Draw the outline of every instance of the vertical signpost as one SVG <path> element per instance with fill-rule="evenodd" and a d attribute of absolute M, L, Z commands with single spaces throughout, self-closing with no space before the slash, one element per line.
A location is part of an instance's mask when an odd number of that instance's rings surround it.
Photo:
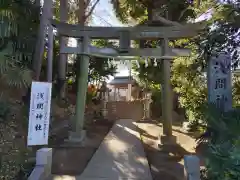
<path fill-rule="evenodd" d="M 51 98 L 52 85 L 51 83 L 41 82 L 33 82 L 32 81 L 30 106 L 29 115 L 28 135 L 27 144 L 28 146 L 41 145 L 48 145 L 49 125 L 50 114 Z"/>
<path fill-rule="evenodd" d="M 221 53 L 212 57 L 210 60 L 208 70 L 208 102 L 216 104 L 217 108 L 219 108 L 224 111 L 228 111 L 232 109 L 232 88 L 231 67 L 231 57 L 229 54 Z"/>

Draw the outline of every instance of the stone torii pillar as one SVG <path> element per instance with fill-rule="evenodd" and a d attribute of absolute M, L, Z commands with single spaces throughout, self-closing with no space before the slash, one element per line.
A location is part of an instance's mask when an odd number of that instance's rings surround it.
<path fill-rule="evenodd" d="M 163 62 L 163 78 L 162 95 L 163 121 L 163 134 L 160 138 L 160 142 L 159 145 L 164 144 L 175 144 L 176 142 L 176 137 L 172 135 L 172 119 L 173 103 L 173 99 L 171 83 L 171 59 L 164 59 Z M 164 55 L 168 55 L 169 51 L 169 40 L 166 38 L 164 38 L 162 46 Z"/>
<path fill-rule="evenodd" d="M 176 139 L 177 138 L 172 135 L 172 119 L 173 103 L 173 99 L 171 83 L 171 60 L 173 59 L 163 59 L 163 74 L 162 95 L 162 101 L 163 127 L 163 135 L 158 139 L 160 140 L 159 145 L 160 146 L 163 144 L 174 144 L 176 143 Z M 163 24 L 173 26 L 181 26 L 181 24 L 166 19 L 160 16 L 161 13 L 157 7 L 159 7 L 158 1 L 154 1 L 154 7 L 152 11 L 152 20 L 157 22 L 161 22 Z M 169 41 L 167 37 L 164 37 L 163 42 L 161 45 L 162 49 L 162 52 L 164 56 L 168 56 L 170 52 L 169 45 Z"/>
<path fill-rule="evenodd" d="M 86 132 L 84 129 L 84 118 L 86 101 L 86 97 L 88 81 L 88 71 L 90 58 L 88 54 L 89 54 L 89 47 L 90 39 L 88 36 L 84 36 L 82 42 L 82 56 L 80 65 L 79 70 L 80 71 L 78 79 L 77 95 L 76 102 L 76 108 L 75 112 L 76 112 L 75 120 L 73 126 L 73 130 L 74 131 L 70 132 L 68 141 L 71 142 L 81 143 L 84 140 Z"/>

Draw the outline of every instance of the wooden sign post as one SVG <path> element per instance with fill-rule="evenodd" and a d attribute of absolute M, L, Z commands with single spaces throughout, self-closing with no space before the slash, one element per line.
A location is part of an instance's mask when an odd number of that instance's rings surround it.
<path fill-rule="evenodd" d="M 49 126 L 50 116 L 51 99 L 52 83 L 40 82 L 33 82 L 32 81 L 30 106 L 29 115 L 28 135 L 27 144 L 28 146 L 41 145 L 47 145 L 48 143 Z"/>

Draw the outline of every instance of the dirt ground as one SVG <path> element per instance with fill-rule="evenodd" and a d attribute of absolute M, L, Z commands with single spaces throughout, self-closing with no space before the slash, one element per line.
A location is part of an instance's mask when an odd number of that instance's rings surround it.
<path fill-rule="evenodd" d="M 146 155 L 152 172 L 153 180 L 184 180 L 184 164 L 183 159 L 184 155 L 195 154 L 195 150 L 196 144 L 195 139 L 191 137 L 187 134 L 183 132 L 183 129 L 179 126 L 173 126 L 173 135 L 177 137 L 178 145 L 171 146 L 167 145 L 161 146 L 161 149 L 158 148 L 159 137 L 162 133 L 162 127 L 160 123 L 154 122 L 148 122 L 143 123 L 137 123 L 141 136 L 143 143 Z"/>
<path fill-rule="evenodd" d="M 53 151 L 52 174 L 56 174 L 61 175 L 61 174 L 68 175 L 74 175 L 81 174 L 85 168 L 102 141 L 107 134 L 111 128 L 113 124 L 114 123 L 106 120 L 98 120 L 88 125 L 87 129 L 87 136 L 84 145 L 84 147 L 78 147 L 64 146 L 64 142 L 63 139 L 67 138 L 67 133 L 66 129 L 63 131 L 58 133 L 59 140 L 55 139 L 55 145 L 53 141 Z M 63 134 L 65 137 L 63 138 Z"/>

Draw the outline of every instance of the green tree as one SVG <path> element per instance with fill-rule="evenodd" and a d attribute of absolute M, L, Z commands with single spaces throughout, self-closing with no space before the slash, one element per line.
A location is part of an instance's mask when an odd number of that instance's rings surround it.
<path fill-rule="evenodd" d="M 0 75 L 3 80 L 10 85 L 13 85 L 18 87 L 29 86 L 31 82 L 31 73 L 30 69 L 31 65 L 33 52 L 34 50 L 33 48 L 36 41 L 36 31 L 38 24 L 38 15 L 36 12 L 36 7 L 31 1 L 27 0 L 18 1 L 4 0 L 0 2 L 0 19 L 3 21 L 0 24 L 0 40 L 1 44 L 0 51 Z"/>
<path fill-rule="evenodd" d="M 0 179 L 26 179 L 26 172 L 24 171 L 26 158 L 26 154 L 25 143 L 23 149 L 22 147 L 21 140 L 15 141 L 12 135 L 20 132 L 25 124 L 25 116 L 21 116 L 20 122 L 16 122 L 14 117 L 9 118 L 9 112 L 14 113 L 20 110 L 21 105 L 16 105 L 16 102 L 12 103 L 12 97 L 9 97 L 2 93 L 11 88 L 16 89 L 16 92 L 20 92 L 20 88 L 24 88 L 29 87 L 32 81 L 32 73 L 31 69 L 34 50 L 32 47 L 34 47 L 36 43 L 36 37 L 39 20 L 39 10 L 31 0 L 23 0 L 19 1 L 11 0 L 1 0 L 0 3 L 0 66 L 0 76 L 1 82 L 0 91 L 1 95 L 0 100 L 0 122 L 2 127 L 0 132 L 1 136 L 1 144 L 2 144 L 0 156 Z M 11 134 L 11 136 L 7 135 Z"/>

